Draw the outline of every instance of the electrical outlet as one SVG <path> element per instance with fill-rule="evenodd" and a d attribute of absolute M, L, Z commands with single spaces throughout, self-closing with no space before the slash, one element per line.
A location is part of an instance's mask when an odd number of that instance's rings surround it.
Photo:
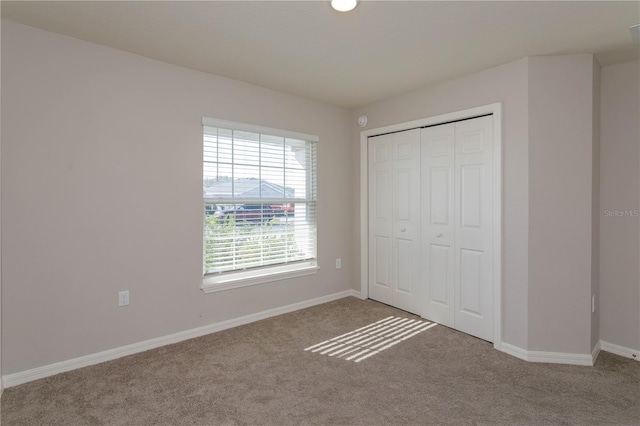
<path fill-rule="evenodd" d="M 336 258 L 336 269 L 340 269 L 342 265 L 341 258 Z"/>
<path fill-rule="evenodd" d="M 118 294 L 118 306 L 120 307 L 129 305 L 129 291 L 127 290 L 125 291 L 120 291 Z"/>

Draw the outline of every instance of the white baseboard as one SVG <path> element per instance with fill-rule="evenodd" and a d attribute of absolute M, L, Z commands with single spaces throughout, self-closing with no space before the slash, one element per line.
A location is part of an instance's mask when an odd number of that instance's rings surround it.
<path fill-rule="evenodd" d="M 350 296 L 355 297 L 362 300 L 365 300 L 362 296 L 361 292 L 358 290 L 351 289 L 350 291 L 349 289 L 350 295 Z"/>
<path fill-rule="evenodd" d="M 523 360 L 528 361 L 528 352 L 521 348 L 510 344 L 503 341 L 499 349 L 501 351 L 515 357 Z"/>
<path fill-rule="evenodd" d="M 638 361 L 640 361 L 640 350 L 628 348 L 601 340 L 600 342 L 601 350 Z"/>
<path fill-rule="evenodd" d="M 8 388 L 57 374 L 108 361 L 167 345 L 202 336 L 268 318 L 351 296 L 360 297 L 360 292 L 353 290 L 347 290 L 341 292 L 304 301 L 216 323 L 128 345 L 121 347 L 64 361 L 24 371 L 3 376 L 4 386 Z"/>
<path fill-rule="evenodd" d="M 599 350 L 599 345 L 596 345 L 592 354 L 558 353 L 559 352 L 528 351 L 519 347 L 503 342 L 501 346 L 501 350 L 506 353 L 526 361 L 531 362 L 549 363 L 588 366 L 593 366 Z"/>

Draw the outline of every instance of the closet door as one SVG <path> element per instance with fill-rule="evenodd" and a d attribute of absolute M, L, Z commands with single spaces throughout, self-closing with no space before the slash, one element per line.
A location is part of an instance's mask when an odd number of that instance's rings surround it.
<path fill-rule="evenodd" d="M 494 181 L 492 117 L 488 116 L 422 129 L 421 141 L 422 203 L 422 239 L 424 296 L 424 317 L 483 339 L 493 342 L 493 283 Z"/>
<path fill-rule="evenodd" d="M 455 147 L 454 143 L 455 133 L 454 123 L 421 129 L 421 162 L 422 226 L 421 238 L 425 309 L 424 317 L 449 327 L 454 327 L 455 302 L 454 296 L 454 163 Z"/>
<path fill-rule="evenodd" d="M 458 330 L 493 342 L 493 271 L 494 191 L 493 138 L 492 117 L 489 116 L 455 123 L 455 246 L 456 259 L 455 292 L 456 309 L 455 326 Z"/>
<path fill-rule="evenodd" d="M 392 305 L 392 267 L 391 262 L 393 225 L 392 210 L 392 162 L 393 142 L 391 134 L 369 138 L 368 142 L 369 186 L 369 257 L 368 262 L 369 274 L 369 298 Z"/>
<path fill-rule="evenodd" d="M 417 129 L 369 138 L 369 289 L 371 298 L 416 314 L 421 314 L 420 269 L 420 131 Z"/>

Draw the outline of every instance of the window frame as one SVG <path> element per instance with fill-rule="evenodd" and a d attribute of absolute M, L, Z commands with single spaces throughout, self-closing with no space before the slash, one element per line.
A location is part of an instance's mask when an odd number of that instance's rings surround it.
<path fill-rule="evenodd" d="M 204 293 L 210 293 L 248 286 L 315 274 L 319 269 L 317 258 L 317 244 L 318 240 L 317 219 L 316 211 L 315 224 L 315 258 L 310 260 L 297 261 L 289 263 L 283 263 L 242 270 L 238 270 L 204 274 L 204 263 L 200 264 L 203 268 L 203 277 L 201 289 Z M 306 142 L 319 143 L 319 137 L 315 135 L 261 126 L 218 119 L 203 116 L 201 133 L 203 138 L 205 133 L 205 127 L 213 127 L 280 137 L 301 140 Z M 202 259 L 205 255 L 205 244 L 204 237 L 206 216 L 205 207 L 210 199 L 203 196 L 202 201 L 203 226 Z M 310 172 L 315 173 L 314 179 L 317 183 L 317 153 L 315 168 Z M 316 188 L 315 202 L 317 207 L 317 186 Z M 204 157 L 201 162 L 204 168 Z"/>

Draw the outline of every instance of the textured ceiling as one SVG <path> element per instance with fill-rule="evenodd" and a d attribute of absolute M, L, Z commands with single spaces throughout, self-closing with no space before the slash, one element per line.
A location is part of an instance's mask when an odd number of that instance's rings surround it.
<path fill-rule="evenodd" d="M 427 1 L 361 1 L 354 11 L 346 13 L 332 11 L 328 1 L 249 1 L 99 2 L 95 1 L 47 2 L 21 2 L 1 1 L 2 18 L 120 49 L 159 60 L 348 108 L 358 107 L 424 86 L 528 56 L 573 53 L 595 53 L 602 65 L 640 58 L 640 46 L 634 43 L 627 27 L 640 22 L 640 2 L 590 1 L 433 2 Z"/>

